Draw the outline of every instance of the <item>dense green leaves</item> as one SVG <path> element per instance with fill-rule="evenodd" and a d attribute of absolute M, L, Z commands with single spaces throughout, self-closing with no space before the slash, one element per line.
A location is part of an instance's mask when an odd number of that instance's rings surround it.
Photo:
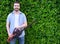
<path fill-rule="evenodd" d="M 25 43 L 28 44 L 60 44 L 60 1 L 58 0 L 19 0 L 21 5 L 20 11 L 21 10 L 24 14 L 25 12 L 27 19 L 29 25 L 31 23 L 33 19 L 36 19 L 36 22 L 32 24 L 32 26 L 28 28 L 27 28 L 26 32 Z M 6 25 L 5 27 L 6 23 L 6 19 L 8 14 L 13 11 L 13 4 L 15 0 L 9 0 L 11 1 L 7 0 L 4 0 L 0 1 L 0 42 L 1 44 L 5 44 L 8 42 L 6 42 L 8 35 L 7 36 Z"/>

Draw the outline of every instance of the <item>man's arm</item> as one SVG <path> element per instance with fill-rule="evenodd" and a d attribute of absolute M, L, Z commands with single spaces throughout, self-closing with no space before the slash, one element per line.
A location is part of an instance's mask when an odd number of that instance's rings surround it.
<path fill-rule="evenodd" d="M 23 21 L 24 23 L 20 26 L 16 27 L 19 28 L 26 28 L 27 26 L 27 19 L 24 13 L 23 17 Z"/>
<path fill-rule="evenodd" d="M 18 28 L 26 28 L 27 26 L 27 22 L 24 22 L 21 26 L 15 27 Z"/>
<path fill-rule="evenodd" d="M 9 22 L 6 23 L 6 27 L 8 34 L 9 37 L 10 35 L 10 30 L 9 32 L 10 26 Z"/>
<path fill-rule="evenodd" d="M 19 28 L 26 28 L 27 26 L 27 22 L 24 22 L 23 25 L 19 26 Z"/>
<path fill-rule="evenodd" d="M 10 15 L 11 15 L 10 13 L 7 17 L 6 22 L 6 27 L 8 34 L 8 36 L 11 36 L 11 34 L 9 30 L 10 30 Z"/>

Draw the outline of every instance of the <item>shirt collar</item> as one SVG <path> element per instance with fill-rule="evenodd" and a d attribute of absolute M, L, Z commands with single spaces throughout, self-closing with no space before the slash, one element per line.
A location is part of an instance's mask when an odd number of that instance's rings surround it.
<path fill-rule="evenodd" d="M 19 11 L 19 15 L 20 14 L 23 12 Z M 15 10 L 14 12 L 14 9 L 12 13 L 14 14 Z"/>

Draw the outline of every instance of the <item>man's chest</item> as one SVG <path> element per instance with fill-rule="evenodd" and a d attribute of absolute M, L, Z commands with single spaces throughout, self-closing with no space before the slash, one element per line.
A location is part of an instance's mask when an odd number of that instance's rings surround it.
<path fill-rule="evenodd" d="M 10 23 L 14 24 L 15 22 L 21 24 L 23 23 L 24 19 L 22 15 L 14 15 L 10 17 Z"/>

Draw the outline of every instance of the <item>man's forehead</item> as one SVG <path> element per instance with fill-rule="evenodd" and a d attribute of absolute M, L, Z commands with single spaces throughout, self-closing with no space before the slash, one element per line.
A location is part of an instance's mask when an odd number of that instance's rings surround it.
<path fill-rule="evenodd" d="M 18 3 L 14 3 L 14 5 L 21 5 Z"/>

